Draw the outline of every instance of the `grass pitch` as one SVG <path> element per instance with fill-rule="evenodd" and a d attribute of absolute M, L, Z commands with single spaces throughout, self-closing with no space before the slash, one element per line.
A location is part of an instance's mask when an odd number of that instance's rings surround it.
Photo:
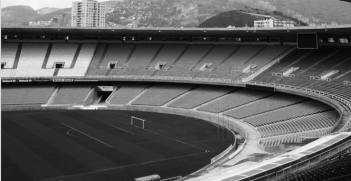
<path fill-rule="evenodd" d="M 30 180 L 38 181 L 43 180 L 107 180 L 123 180 L 134 180 L 134 178 L 158 173 L 163 178 L 178 176 L 184 176 L 193 172 L 210 163 L 210 159 L 224 150 L 233 142 L 233 136 L 223 132 L 219 133 L 227 139 L 218 139 L 218 127 L 212 124 L 198 119 L 166 114 L 127 111 L 23 111 L 19 112 L 2 112 L 2 179 L 7 181 Z M 146 120 L 145 129 L 141 129 L 138 124 L 130 125 L 130 119 L 132 115 Z"/>

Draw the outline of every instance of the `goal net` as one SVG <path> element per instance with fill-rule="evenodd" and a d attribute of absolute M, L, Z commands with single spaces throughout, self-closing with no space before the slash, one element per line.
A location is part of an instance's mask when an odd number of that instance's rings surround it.
<path fill-rule="evenodd" d="M 137 117 L 131 116 L 131 125 L 137 127 L 144 129 L 145 129 L 145 121 L 147 120 L 143 119 Z"/>

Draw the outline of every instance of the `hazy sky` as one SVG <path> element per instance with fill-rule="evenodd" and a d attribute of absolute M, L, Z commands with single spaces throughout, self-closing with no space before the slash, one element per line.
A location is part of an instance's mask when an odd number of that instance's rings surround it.
<path fill-rule="evenodd" d="M 77 1 L 75 0 L 1 0 L 1 8 L 9 6 L 18 5 L 26 5 L 31 6 L 34 10 L 39 9 L 45 7 L 52 7 L 63 8 L 67 8 L 72 6 L 72 1 Z M 82 0 L 77 0 L 80 1 Z"/>

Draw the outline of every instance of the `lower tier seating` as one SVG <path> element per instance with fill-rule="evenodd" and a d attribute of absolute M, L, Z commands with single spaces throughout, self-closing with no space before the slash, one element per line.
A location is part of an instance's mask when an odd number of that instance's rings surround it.
<path fill-rule="evenodd" d="M 193 85 L 185 84 L 156 84 L 146 90 L 142 95 L 132 102 L 133 105 L 145 105 L 160 106 L 172 100 L 182 94 L 186 92 L 193 87 Z"/>
<path fill-rule="evenodd" d="M 92 88 L 92 86 L 88 84 L 84 85 L 79 85 L 79 86 L 71 84 L 65 84 L 60 87 L 54 99 L 53 104 L 76 104 L 81 103 L 91 90 Z"/>
<path fill-rule="evenodd" d="M 270 95 L 274 93 L 267 91 L 259 91 L 251 89 L 244 89 L 244 88 L 233 92 L 220 98 L 215 101 L 209 103 L 198 108 L 198 110 L 209 112 L 216 113 L 222 112 L 236 107 L 247 104 Z"/>
<path fill-rule="evenodd" d="M 111 104 L 117 104 L 124 105 L 126 104 L 141 93 L 148 85 L 147 83 L 126 83 L 124 84 L 118 85 L 119 87 L 112 96 L 112 97 L 109 102 Z"/>
<path fill-rule="evenodd" d="M 316 113 L 321 112 L 327 111 L 332 109 L 330 106 L 326 105 L 314 100 L 310 100 L 305 102 L 289 106 L 279 109 L 278 109 L 251 117 L 246 118 L 244 121 L 256 127 L 275 123 L 290 119 L 296 118 Z M 226 115 L 233 117 L 235 116 L 229 113 L 226 113 Z"/>
<path fill-rule="evenodd" d="M 231 91 L 235 90 L 235 88 L 227 87 L 219 87 L 215 89 L 211 86 L 201 86 L 191 91 L 182 97 L 179 98 L 175 100 L 175 101 L 168 105 L 169 107 L 173 107 L 191 109 L 195 107 L 203 104 L 214 99 L 224 95 L 230 92 Z"/>
<path fill-rule="evenodd" d="M 307 131 L 322 129 L 334 126 L 339 117 L 339 115 L 337 111 L 333 110 L 334 111 L 328 111 L 320 113 L 310 115 L 288 120 L 274 124 L 266 126 L 259 127 L 258 130 L 260 133 L 262 138 L 272 137 L 281 135 L 297 133 Z"/>
<path fill-rule="evenodd" d="M 233 109 L 226 113 L 236 118 L 241 119 L 251 116 L 270 111 L 284 107 L 298 103 L 307 100 L 307 98 L 302 97 L 289 94 L 285 94 L 281 93 L 273 95 L 272 95 L 244 105 Z"/>
<path fill-rule="evenodd" d="M 52 93 L 55 87 L 55 85 L 45 84 L 37 85 L 29 84 L 19 85 L 12 84 L 8 85 L 2 85 L 1 92 L 1 104 L 4 105 L 28 104 L 44 104 Z"/>

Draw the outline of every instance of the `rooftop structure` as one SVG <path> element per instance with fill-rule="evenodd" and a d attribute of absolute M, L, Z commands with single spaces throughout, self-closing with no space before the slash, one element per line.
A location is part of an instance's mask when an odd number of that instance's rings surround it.
<path fill-rule="evenodd" d="M 262 20 L 258 20 L 254 21 L 254 27 L 294 27 L 294 21 L 286 21 L 270 18 L 271 19 Z"/>

